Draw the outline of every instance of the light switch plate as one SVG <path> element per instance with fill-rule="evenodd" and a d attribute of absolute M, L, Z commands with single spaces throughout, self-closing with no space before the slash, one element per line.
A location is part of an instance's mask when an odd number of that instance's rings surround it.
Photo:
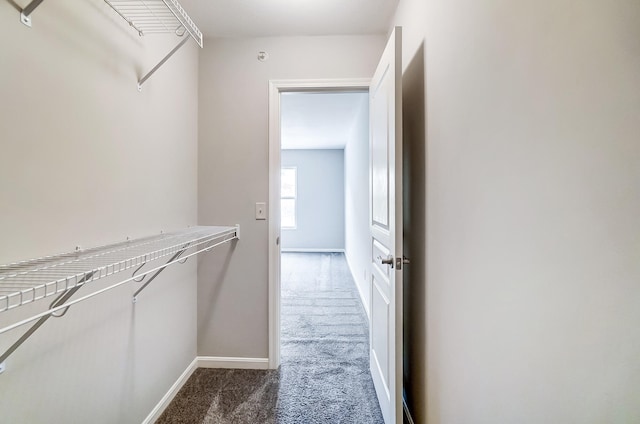
<path fill-rule="evenodd" d="M 264 202 L 257 202 L 255 205 L 255 219 L 258 220 L 266 220 L 267 216 L 266 207 L 266 203 Z"/>

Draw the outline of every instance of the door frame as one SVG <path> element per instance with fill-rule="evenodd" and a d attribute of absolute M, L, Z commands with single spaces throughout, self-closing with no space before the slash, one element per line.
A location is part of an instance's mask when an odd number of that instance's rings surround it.
<path fill-rule="evenodd" d="M 269 369 L 277 369 L 280 364 L 280 314 L 281 292 L 280 269 L 280 255 L 281 251 L 278 237 L 280 237 L 280 203 L 281 131 L 280 124 L 281 120 L 280 99 L 280 94 L 286 92 L 343 92 L 351 90 L 358 91 L 369 90 L 371 78 L 351 78 L 349 79 L 315 79 L 269 80 L 269 194 L 268 215 L 269 219 L 268 250 L 268 290 L 269 306 L 268 321 L 269 343 Z"/>

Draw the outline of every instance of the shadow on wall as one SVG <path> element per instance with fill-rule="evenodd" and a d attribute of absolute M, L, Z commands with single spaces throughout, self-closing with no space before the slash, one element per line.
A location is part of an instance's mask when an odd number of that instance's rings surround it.
<path fill-rule="evenodd" d="M 217 252 L 207 257 L 207 255 L 198 255 L 198 327 L 199 331 L 207 331 L 207 326 L 211 324 L 210 313 L 215 307 L 232 258 L 238 242 L 237 238 L 225 246 L 221 246 L 217 248 Z M 201 282 L 200 275 L 211 275 L 212 277 L 209 281 Z M 220 247 L 225 248 L 224 254 Z"/>
<path fill-rule="evenodd" d="M 403 324 L 404 339 L 403 354 L 403 376 L 406 401 L 415 422 L 425 422 L 427 407 L 426 381 L 423 377 L 426 373 L 426 265 L 427 236 L 426 231 L 426 171 L 427 157 L 425 87 L 425 55 L 423 41 L 403 74 L 403 213 L 404 225 L 403 230 L 405 255 L 411 259 L 411 264 L 405 268 L 404 277 Z"/>

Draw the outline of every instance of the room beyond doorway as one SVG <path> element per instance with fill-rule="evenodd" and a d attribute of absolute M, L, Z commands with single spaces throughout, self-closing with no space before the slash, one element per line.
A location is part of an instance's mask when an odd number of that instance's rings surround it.
<path fill-rule="evenodd" d="M 310 91 L 281 93 L 280 98 L 281 149 L 280 154 L 281 170 L 280 203 L 280 246 L 282 252 L 343 252 L 364 306 L 368 311 L 368 291 L 367 280 L 369 199 L 367 195 L 369 179 L 369 90 L 341 90 L 337 91 Z"/>
<path fill-rule="evenodd" d="M 361 156 L 367 156 L 368 134 L 368 92 L 289 92 L 281 94 L 281 224 L 281 251 L 322 251 L 345 252 L 347 236 L 353 241 L 353 233 L 346 234 L 345 222 L 348 218 L 353 220 L 353 201 L 349 202 L 349 211 L 345 196 L 348 186 L 350 191 L 366 183 L 368 178 L 364 171 L 357 175 L 353 170 L 359 165 L 366 172 Z M 354 200 L 360 202 L 361 209 L 368 207 L 367 196 Z M 353 153 L 358 150 L 359 158 Z M 364 212 L 360 218 L 366 218 Z"/>

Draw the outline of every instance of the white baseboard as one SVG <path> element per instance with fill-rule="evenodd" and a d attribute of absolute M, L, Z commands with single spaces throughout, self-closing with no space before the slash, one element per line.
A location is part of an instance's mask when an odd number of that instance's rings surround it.
<path fill-rule="evenodd" d="M 349 256 L 345 254 L 346 261 L 351 274 L 357 289 L 360 299 L 362 305 L 368 318 L 370 322 L 370 316 L 369 305 L 365 302 L 365 298 L 363 294 L 361 286 L 358 282 L 360 280 L 357 280 L 352 266 L 349 260 Z"/>
<path fill-rule="evenodd" d="M 197 358 L 195 358 L 166 393 L 145 419 L 142 424 L 153 424 L 160 416 L 171 402 L 178 392 L 197 368 L 198 364 Z"/>
<path fill-rule="evenodd" d="M 406 403 L 406 400 L 403 396 L 402 404 L 403 402 L 403 408 L 405 417 L 406 417 L 409 424 L 414 424 L 414 421 Z"/>
<path fill-rule="evenodd" d="M 240 369 L 268 369 L 269 363 L 268 358 L 246 358 L 224 357 L 217 357 L 199 356 L 197 359 L 198 363 L 198 367 L 205 368 L 217 368 Z"/>
<path fill-rule="evenodd" d="M 281 252 L 290 252 L 311 253 L 343 253 L 346 251 L 342 248 L 281 248 Z"/>

